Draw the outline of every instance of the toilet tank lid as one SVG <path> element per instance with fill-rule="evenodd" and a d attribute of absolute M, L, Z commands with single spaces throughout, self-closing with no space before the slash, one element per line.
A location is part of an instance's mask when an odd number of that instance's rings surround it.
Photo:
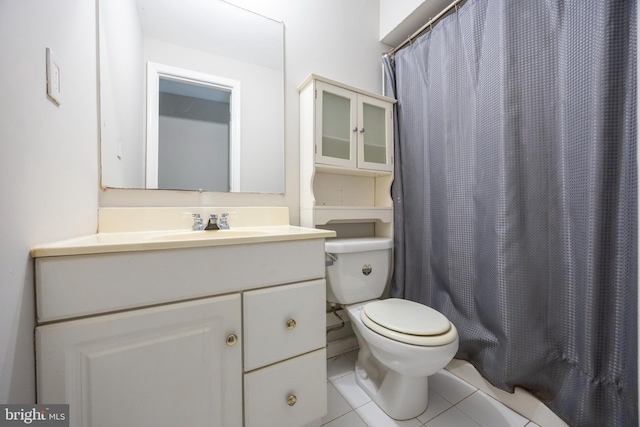
<path fill-rule="evenodd" d="M 334 238 L 325 241 L 325 251 L 332 253 L 341 253 L 360 252 L 390 249 L 393 247 L 393 240 L 388 238 L 376 237 L 367 237 L 365 238 Z"/>

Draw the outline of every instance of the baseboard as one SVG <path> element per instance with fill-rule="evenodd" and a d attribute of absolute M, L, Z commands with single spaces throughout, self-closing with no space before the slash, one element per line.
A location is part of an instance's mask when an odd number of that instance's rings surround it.
<path fill-rule="evenodd" d="M 569 427 L 566 423 L 535 397 L 521 388 L 516 387 L 513 394 L 506 392 L 491 385 L 469 362 L 457 359 L 453 359 L 445 368 L 450 372 L 470 384 L 542 427 Z"/>

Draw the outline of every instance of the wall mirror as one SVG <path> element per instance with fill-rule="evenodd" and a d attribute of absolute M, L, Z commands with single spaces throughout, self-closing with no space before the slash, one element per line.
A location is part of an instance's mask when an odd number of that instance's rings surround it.
<path fill-rule="evenodd" d="M 99 51 L 101 183 L 103 187 L 120 188 L 277 193 L 284 193 L 284 25 L 221 0 L 99 0 Z"/>

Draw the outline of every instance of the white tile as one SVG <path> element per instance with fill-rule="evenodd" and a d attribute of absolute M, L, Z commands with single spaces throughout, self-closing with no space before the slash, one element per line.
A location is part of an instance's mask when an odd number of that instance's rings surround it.
<path fill-rule="evenodd" d="M 333 386 L 337 389 L 345 400 L 355 409 L 363 405 L 371 400 L 367 394 L 359 387 L 355 380 L 355 374 L 351 373 L 332 381 Z"/>
<path fill-rule="evenodd" d="M 325 424 L 351 411 L 352 409 L 351 407 L 335 388 L 331 383 L 327 384 L 328 399 L 327 403 L 328 409 L 328 413 L 322 418 L 321 423 Z"/>
<path fill-rule="evenodd" d="M 531 405 L 530 401 L 526 408 L 522 409 L 516 405 L 508 405 L 525 416 L 532 421 L 541 426 L 550 427 L 570 427 L 562 419 L 541 402 L 535 399 L 535 404 Z M 516 387 L 514 395 L 527 395 L 528 393 L 520 388 Z"/>
<path fill-rule="evenodd" d="M 349 360 L 346 356 L 343 355 L 333 358 L 327 360 L 327 374 L 330 381 L 341 377 L 350 373 L 354 373 L 355 366 L 354 361 Z"/>
<path fill-rule="evenodd" d="M 536 422 L 539 425 L 547 427 L 568 427 L 568 425 L 535 397 L 519 387 L 515 387 L 514 393 L 509 393 L 493 386 L 484 378 L 480 374 L 469 362 L 454 359 L 447 365 L 446 369 L 483 392 L 516 411 L 524 417 Z"/>
<path fill-rule="evenodd" d="M 421 427 L 422 423 L 416 418 L 408 420 L 395 420 L 390 417 L 372 401 L 356 409 L 356 412 L 365 423 L 370 427 Z"/>
<path fill-rule="evenodd" d="M 368 427 L 356 413 L 352 411 L 332 421 L 327 424 L 323 425 L 323 427 Z"/>
<path fill-rule="evenodd" d="M 454 358 L 445 368 L 446 370 L 462 379 L 466 382 L 484 391 L 486 391 L 482 388 L 489 384 L 482 376 L 473 365 L 466 361 L 459 360 Z"/>
<path fill-rule="evenodd" d="M 529 422 L 525 427 L 541 427 L 539 426 L 533 422 Z"/>
<path fill-rule="evenodd" d="M 458 409 L 454 407 L 452 407 L 432 420 L 426 423 L 424 427 L 482 427 Z"/>
<path fill-rule="evenodd" d="M 456 404 L 477 390 L 477 389 L 444 369 L 429 377 L 429 388 L 433 390 L 452 404 Z"/>
<path fill-rule="evenodd" d="M 477 391 L 455 406 L 484 427 L 523 427 L 530 421 L 481 391 Z"/>
<path fill-rule="evenodd" d="M 429 403 L 427 409 L 422 414 L 417 417 L 422 423 L 424 423 L 434 418 L 448 409 L 453 406 L 453 405 L 430 388 L 428 397 Z"/>

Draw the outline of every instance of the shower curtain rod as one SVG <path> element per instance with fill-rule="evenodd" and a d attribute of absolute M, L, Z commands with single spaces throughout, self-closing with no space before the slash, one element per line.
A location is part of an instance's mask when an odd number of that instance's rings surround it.
<path fill-rule="evenodd" d="M 440 19 L 448 12 L 453 8 L 456 7 L 456 10 L 458 4 L 465 0 L 455 0 L 447 6 L 434 17 L 432 18 L 415 32 L 411 35 L 403 42 L 399 45 L 390 51 L 384 54 L 384 56 L 393 56 L 396 52 L 402 48 L 407 44 L 412 42 L 414 38 L 415 38 L 435 23 Z"/>

